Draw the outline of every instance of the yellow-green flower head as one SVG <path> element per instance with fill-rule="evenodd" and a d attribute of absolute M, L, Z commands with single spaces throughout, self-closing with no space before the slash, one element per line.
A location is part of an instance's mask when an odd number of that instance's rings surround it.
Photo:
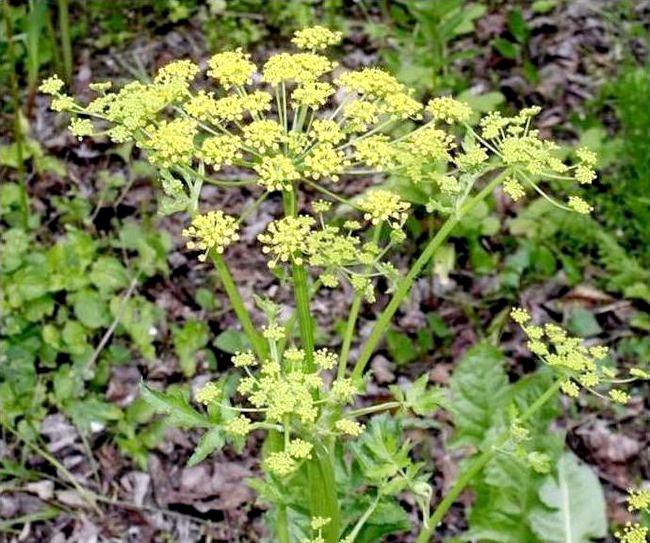
<path fill-rule="evenodd" d="M 364 132 L 371 126 L 378 122 L 380 113 L 379 106 L 372 102 L 367 100 L 354 100 L 344 105 L 344 114 L 347 120 L 347 129 L 353 132 Z"/>
<path fill-rule="evenodd" d="M 283 452 L 275 452 L 268 455 L 264 462 L 265 469 L 274 475 L 284 477 L 293 473 L 297 467 L 296 461 L 286 452 L 282 451 Z"/>
<path fill-rule="evenodd" d="M 528 323 L 531 319 L 530 314 L 525 309 L 521 308 L 515 308 L 511 311 L 510 315 L 513 320 L 514 321 L 521 326 L 523 326 Z"/>
<path fill-rule="evenodd" d="M 200 121 L 206 122 L 210 122 L 217 119 L 218 121 L 219 105 L 213 94 L 205 91 L 201 90 L 182 105 L 183 110 L 192 117 Z"/>
<path fill-rule="evenodd" d="M 392 75 L 378 68 L 365 68 L 359 71 L 352 71 L 344 73 L 334 81 L 337 86 L 346 88 L 370 99 L 384 99 L 390 95 L 404 93 L 404 86 Z"/>
<path fill-rule="evenodd" d="M 146 85 L 136 81 L 127 84 L 115 94 L 110 95 L 110 101 L 106 102 L 104 97 L 98 98 L 99 103 L 105 107 L 104 115 L 111 121 L 118 124 L 123 124 L 126 129 L 133 132 L 145 127 L 163 109 L 169 104 L 169 97 L 159 85 Z"/>
<path fill-rule="evenodd" d="M 196 215 L 192 220 L 191 226 L 183 231 L 183 236 L 190 238 L 186 246 L 191 250 L 199 250 L 204 252 L 199 257 L 199 261 L 205 261 L 208 255 L 209 251 L 214 250 L 221 255 L 227 246 L 239 239 L 238 229 L 239 227 L 235 218 L 225 214 L 220 210 L 216 210 L 200 215 Z"/>
<path fill-rule="evenodd" d="M 234 366 L 238 368 L 246 368 L 253 367 L 257 365 L 257 361 L 254 354 L 250 351 L 245 351 L 243 352 L 237 352 L 231 359 Z"/>
<path fill-rule="evenodd" d="M 252 430 L 253 425 L 250 419 L 243 415 L 242 415 L 230 420 L 225 426 L 225 430 L 229 433 L 238 436 L 244 437 L 248 435 Z"/>
<path fill-rule="evenodd" d="M 312 444 L 301 439 L 294 439 L 289 442 L 287 447 L 286 452 L 292 457 L 296 459 L 311 459 L 311 452 L 313 448 Z"/>
<path fill-rule="evenodd" d="M 515 202 L 522 198 L 526 194 L 523 185 L 519 182 L 517 178 L 513 176 L 509 176 L 503 183 L 503 191 Z"/>
<path fill-rule="evenodd" d="M 219 171 L 223 165 L 231 165 L 238 160 L 243 159 L 242 147 L 242 143 L 239 137 L 229 134 L 207 137 L 202 143 L 199 157 L 207 164 L 212 166 L 215 171 Z"/>
<path fill-rule="evenodd" d="M 312 227 L 316 223 L 312 217 L 304 215 L 298 216 L 290 216 L 277 220 L 271 222 L 268 226 L 266 232 L 258 235 L 258 239 L 263 245 L 263 252 L 274 257 L 268 264 L 271 269 L 279 262 L 285 263 L 291 261 L 299 265 L 303 263 L 305 255 L 308 249 L 307 240 Z"/>
<path fill-rule="evenodd" d="M 472 114 L 472 109 L 467 103 L 456 100 L 451 97 L 438 97 L 429 101 L 426 108 L 435 120 L 441 120 L 449 124 L 453 124 L 457 122 L 464 123 L 468 122 Z"/>
<path fill-rule="evenodd" d="M 407 92 L 396 92 L 398 93 L 388 94 L 380 107 L 380 111 L 394 119 L 412 119 L 416 120 L 421 119 L 422 104 L 416 100 Z"/>
<path fill-rule="evenodd" d="M 177 165 L 186 165 L 190 163 L 195 153 L 194 138 L 197 132 L 196 122 L 191 119 L 178 118 L 168 122 L 164 120 L 156 127 L 149 127 L 150 135 L 143 145 L 149 149 L 148 158 L 151 163 L 167 168 Z"/>
<path fill-rule="evenodd" d="M 441 192 L 448 194 L 455 194 L 460 192 L 461 187 L 457 178 L 452 176 L 446 175 L 441 174 L 437 172 L 432 172 L 431 178 L 438 186 Z"/>
<path fill-rule="evenodd" d="M 339 175 L 349 165 L 349 161 L 342 150 L 338 150 L 330 144 L 323 143 L 316 145 L 304 159 L 305 169 L 305 175 L 317 180 L 323 177 L 328 177 L 335 182 L 339 180 Z"/>
<path fill-rule="evenodd" d="M 250 61 L 250 55 L 243 52 L 241 47 L 234 51 L 218 53 L 211 57 L 208 63 L 209 69 L 207 74 L 217 80 L 224 88 L 228 89 L 233 86 L 242 86 L 252 82 L 252 77 L 256 70 L 255 64 Z"/>
<path fill-rule="evenodd" d="M 254 121 L 244 127 L 243 134 L 244 143 L 248 146 L 263 154 L 269 151 L 276 151 L 280 148 L 280 143 L 284 142 L 286 138 L 284 130 L 277 121 L 265 119 Z"/>
<path fill-rule="evenodd" d="M 291 363 L 296 364 L 303 363 L 305 356 L 304 350 L 293 347 L 288 347 L 285 351 L 283 355 L 284 358 Z"/>
<path fill-rule="evenodd" d="M 488 155 L 485 149 L 479 145 L 471 145 L 466 148 L 464 153 L 460 154 L 454 158 L 454 162 L 460 171 L 472 173 L 478 171 L 483 164 L 489 159 Z"/>
<path fill-rule="evenodd" d="M 348 419 L 341 419 L 335 423 L 335 428 L 344 435 L 355 437 L 359 436 L 363 433 L 365 426 L 355 421 Z"/>
<path fill-rule="evenodd" d="M 632 512 L 637 511 L 650 511 L 650 491 L 646 489 L 638 489 L 638 490 L 630 488 L 628 491 L 628 496 L 627 501 L 628 507 L 628 511 Z"/>
<path fill-rule="evenodd" d="M 562 392 L 568 396 L 572 398 L 577 398 L 579 395 L 579 388 L 572 380 L 567 380 L 562 383 L 561 388 Z"/>
<path fill-rule="evenodd" d="M 195 400 L 199 403 L 206 405 L 208 405 L 219 399 L 221 394 L 221 390 L 217 384 L 213 382 L 208 382 L 195 392 Z"/>
<path fill-rule="evenodd" d="M 332 352 L 327 349 L 323 348 L 315 351 L 314 356 L 314 364 L 322 370 L 329 370 L 333 369 L 336 365 L 338 361 L 338 356 Z"/>
<path fill-rule="evenodd" d="M 410 207 L 410 203 L 401 200 L 399 196 L 389 190 L 377 189 L 368 192 L 358 203 L 359 207 L 364 213 L 364 219 L 370 221 L 375 225 L 385 222 L 393 228 L 398 228 L 402 226 L 408 217 L 407 211 Z"/>
<path fill-rule="evenodd" d="M 277 323 L 273 322 L 264 327 L 262 331 L 262 334 L 265 339 L 275 342 L 280 341 L 286 336 L 284 328 Z M 265 364 L 263 371 L 268 372 L 270 365 L 270 361 Z"/>
<path fill-rule="evenodd" d="M 449 151 L 455 147 L 454 138 L 441 130 L 429 126 L 410 135 L 405 141 L 404 149 L 408 151 L 413 155 L 421 159 L 428 159 L 434 161 L 449 161 L 451 158 Z"/>
<path fill-rule="evenodd" d="M 164 92 L 169 93 L 170 99 L 176 99 L 184 95 L 187 91 L 191 82 L 200 71 L 198 66 L 189 60 L 177 60 L 166 65 L 159 69 L 154 79 L 154 84 L 164 87 Z"/>
<path fill-rule="evenodd" d="M 336 121 L 328 119 L 318 119 L 313 121 L 309 134 L 309 137 L 316 140 L 321 143 L 328 143 L 334 145 L 338 144 L 345 139 L 345 135 Z"/>
<path fill-rule="evenodd" d="M 244 114 L 247 108 L 246 98 L 234 95 L 229 95 L 215 100 L 215 116 L 219 119 L 230 122 L 241 121 L 244 119 Z"/>
<path fill-rule="evenodd" d="M 58 95 L 53 101 L 52 99 L 51 108 L 55 111 L 60 112 L 73 110 L 76 104 L 73 98 L 69 96 L 65 95 Z"/>
<path fill-rule="evenodd" d="M 581 198 L 577 196 L 570 196 L 568 202 L 569 207 L 578 213 L 583 214 L 589 214 L 594 208 Z"/>
<path fill-rule="evenodd" d="M 624 527 L 622 532 L 616 532 L 615 536 L 619 539 L 620 543 L 647 543 L 648 528 L 638 523 L 633 524 L 629 522 Z"/>
<path fill-rule="evenodd" d="M 281 190 L 292 191 L 292 182 L 300 178 L 300 174 L 291 159 L 284 155 L 277 155 L 271 157 L 267 156 L 263 157 L 262 161 L 254 167 L 259 177 L 258 183 L 268 191 Z"/>
<path fill-rule="evenodd" d="M 254 115 L 269 111 L 271 107 L 272 96 L 268 92 L 256 90 L 258 91 L 251 92 L 241 97 L 242 104 L 247 111 Z"/>
<path fill-rule="evenodd" d="M 596 172 L 589 166 L 582 164 L 576 166 L 574 176 L 577 181 L 581 184 L 591 184 L 596 178 Z"/>
<path fill-rule="evenodd" d="M 356 160 L 380 171 L 387 171 L 394 167 L 395 161 L 396 148 L 392 145 L 388 136 L 381 134 L 377 134 L 361 139 L 354 143 L 355 150 L 354 155 Z"/>
<path fill-rule="evenodd" d="M 64 87 L 64 83 L 57 75 L 53 75 L 43 81 L 39 87 L 39 91 L 45 94 L 52 95 L 54 96 L 59 94 Z"/>
<path fill-rule="evenodd" d="M 279 53 L 269 58 L 263 68 L 262 77 L 263 81 L 273 85 L 277 85 L 284 81 L 293 81 L 297 83 L 302 84 L 314 81 L 334 68 L 336 64 L 323 56 L 312 53 L 299 53 L 295 54 L 283 53 Z"/>
<path fill-rule="evenodd" d="M 110 81 L 107 81 L 103 82 L 94 82 L 89 84 L 89 89 L 99 93 L 103 93 L 112 88 L 112 82 Z"/>
<path fill-rule="evenodd" d="M 311 529 L 315 531 L 322 529 L 324 527 L 330 523 L 331 519 L 318 516 L 316 517 L 312 517 L 310 524 Z"/>
<path fill-rule="evenodd" d="M 337 379 L 332 386 L 331 391 L 334 401 L 338 403 L 350 403 L 358 393 L 358 389 L 354 384 L 351 379 Z"/>
<path fill-rule="evenodd" d="M 318 26 L 302 29 L 295 32 L 292 41 L 298 48 L 305 50 L 324 50 L 329 46 L 338 44 L 342 38 L 342 33 L 338 31 L 333 31 L 325 27 L 316 25 Z"/>
<path fill-rule="evenodd" d="M 94 127 L 91 121 L 88 119 L 73 118 L 70 122 L 69 128 L 70 132 L 80 140 L 85 136 L 89 136 L 93 134 L 94 130 Z"/>
<path fill-rule="evenodd" d="M 611 389 L 608 393 L 610 399 L 614 402 L 623 405 L 629 403 L 630 398 L 629 394 L 621 390 L 617 389 Z"/>
<path fill-rule="evenodd" d="M 325 105 L 330 97 L 334 92 L 334 88 L 328 82 L 308 81 L 294 89 L 291 95 L 291 102 L 294 107 L 303 106 L 316 110 Z"/>
<path fill-rule="evenodd" d="M 594 167 L 597 163 L 597 157 L 596 153 L 585 147 L 582 147 L 577 149 L 575 153 L 578 158 L 583 164 L 587 166 Z"/>

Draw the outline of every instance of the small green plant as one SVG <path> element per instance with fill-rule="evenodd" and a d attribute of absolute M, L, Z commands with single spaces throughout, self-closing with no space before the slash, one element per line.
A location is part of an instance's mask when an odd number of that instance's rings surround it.
<path fill-rule="evenodd" d="M 207 80 L 216 82 L 216 91 L 194 88 L 200 69 L 189 60 L 178 60 L 160 69 L 151 83 L 132 82 L 113 93 L 109 82 L 92 84 L 99 97 L 85 105 L 62 93 L 63 82 L 53 77 L 40 87 L 54 97 L 52 108 L 74 114 L 70 128 L 76 136 L 106 135 L 115 142 L 135 141 L 161 173 L 164 212 L 188 211 L 192 220 L 184 232 L 189 250 L 213 264 L 250 345 L 232 356 L 234 373 L 209 382 L 189 396 L 178 390 L 162 392 L 143 385 L 142 397 L 177 426 L 204 430 L 190 463 L 196 463 L 227 444 L 241 450 L 251 431 L 266 432 L 261 461 L 265 479 L 251 483 L 273 508 L 269 524 L 278 542 L 378 541 L 390 533 L 408 530 L 408 519 L 398 497 L 408 492 L 421 511 L 422 523 L 417 543 L 427 542 L 461 491 L 501 454 L 513 454 L 524 466 L 543 472 L 551 469 L 551 456 L 528 439 L 531 424 L 548 425 L 539 413 L 560 392 L 575 398 L 581 388 L 596 391 L 619 381 L 604 361 L 608 351 L 603 347 L 587 348 L 556 325 L 537 326 L 523 309 L 512 312 L 529 339 L 529 347 L 545 364 L 547 380 L 526 397 L 509 396 L 504 374 L 491 375 L 503 392 L 486 423 L 496 428 L 488 437 L 474 442 L 478 451 L 448 493 L 435 505 L 424 465 L 414 461 L 402 432 L 405 420 L 429 416 L 443 406 L 457 414 L 459 438 L 471 439 L 476 432 L 465 423 L 476 413 L 454 395 L 429 385 L 425 374 L 405 390 L 394 386 L 392 401 L 368 406 L 356 405 L 365 386 L 366 367 L 419 274 L 444 245 L 450 234 L 499 186 L 514 200 L 534 190 L 562 209 L 587 215 L 592 207 L 575 194 L 563 204 L 551 198 L 541 186 L 548 179 L 586 184 L 594 180 L 594 154 L 578 148 L 570 165 L 557 157 L 555 144 L 541 139 L 533 124 L 538 108 L 529 108 L 510 118 L 493 112 L 474 122 L 472 107 L 449 97 L 435 98 L 423 107 L 397 79 L 376 67 L 330 75 L 337 65 L 320 51 L 339 42 L 342 35 L 319 26 L 296 32 L 293 42 L 302 51 L 272 55 L 260 70 L 242 50 L 219 53 L 208 60 Z M 245 186 L 259 195 L 253 205 L 277 195 L 284 211 L 257 237 L 271 272 L 294 293 L 295 312 L 286 319 L 272 300 L 256 298 L 265 320 L 250 313 L 228 265 L 226 250 L 237 242 L 246 211 L 235 217 L 220 210 L 201 210 L 201 190 L 204 183 L 236 188 Z M 409 203 L 387 188 L 375 188 L 351 200 L 336 190 L 351 176 L 398 173 L 429 189 L 428 211 L 445 219 L 404 274 L 389 259 L 408 239 L 403 228 L 412 208 Z M 319 288 L 338 288 L 345 283 L 355 291 L 339 352 L 317 346 L 310 300 Z M 355 357 L 351 356 L 361 304 L 376 302 L 377 284 L 385 284 L 390 298 Z M 628 393 L 616 388 L 608 391 L 612 402 L 626 403 Z M 236 167 L 241 180 L 233 181 L 218 175 Z M 200 348 L 205 329 L 195 331 L 200 340 L 191 349 Z M 629 379 L 648 377 L 637 369 Z"/>

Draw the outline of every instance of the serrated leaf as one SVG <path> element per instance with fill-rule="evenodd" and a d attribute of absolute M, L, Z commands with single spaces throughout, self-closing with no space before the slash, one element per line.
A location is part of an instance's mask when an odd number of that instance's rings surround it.
<path fill-rule="evenodd" d="M 214 427 L 203 435 L 188 462 L 188 466 L 193 466 L 204 460 L 208 456 L 214 452 L 221 449 L 225 443 L 225 437 L 221 427 Z"/>
<path fill-rule="evenodd" d="M 507 397 L 508 387 L 508 380 L 503 366 L 504 356 L 497 348 L 485 343 L 481 343 L 470 349 L 459 363 L 452 377 L 450 385 L 452 397 L 452 409 L 456 429 L 455 442 L 463 445 L 468 444 L 479 446 L 485 441 L 491 428 L 498 426 L 503 416 L 503 408 Z"/>
<path fill-rule="evenodd" d="M 208 427 L 210 424 L 207 418 L 192 408 L 180 391 L 175 391 L 163 393 L 152 389 L 141 383 L 140 389 L 141 395 L 144 400 L 153 407 L 156 412 L 163 414 L 168 415 L 170 424 L 181 427 Z"/>
<path fill-rule="evenodd" d="M 428 387 L 428 373 L 419 378 L 406 390 L 405 397 L 405 401 L 407 408 L 411 409 L 416 415 L 423 416 L 431 415 L 438 407 L 442 402 L 444 397 L 442 391 L 437 387 Z"/>
<path fill-rule="evenodd" d="M 598 478 L 588 466 L 579 462 L 575 455 L 566 452 L 557 463 L 557 476 L 547 476 L 539 492 L 539 496 L 546 508 L 539 507 L 531 514 L 531 523 L 534 530 L 542 541 L 550 543 L 586 543 L 596 538 L 604 538 L 607 534 L 607 524 L 605 500 L 602 488 Z"/>

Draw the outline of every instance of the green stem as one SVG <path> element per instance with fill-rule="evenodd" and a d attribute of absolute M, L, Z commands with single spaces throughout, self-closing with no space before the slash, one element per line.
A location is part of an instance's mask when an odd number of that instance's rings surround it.
<path fill-rule="evenodd" d="M 308 283 L 308 276 L 305 266 L 293 263 L 292 266 L 292 275 L 295 301 L 302 347 L 305 352 L 305 372 L 312 372 L 314 367 L 313 356 L 315 346 L 314 333 L 314 326 L 310 308 L 310 295 Z M 286 216 L 295 216 L 297 213 L 295 190 L 283 192 L 284 211 Z"/>
<path fill-rule="evenodd" d="M 363 297 L 363 292 L 356 292 L 351 306 L 341 349 L 337 375 L 337 379 L 344 379 L 350 349 Z M 378 245 L 381 237 L 382 225 L 376 226 L 373 235 L 373 244 Z M 368 274 L 372 270 L 372 266 L 367 266 L 364 273 Z"/>
<path fill-rule="evenodd" d="M 65 78 L 68 83 L 71 82 L 73 69 L 71 37 L 70 36 L 69 11 L 69 0 L 58 0 L 58 9 L 59 27 L 61 42 L 63 61 L 65 73 Z"/>
<path fill-rule="evenodd" d="M 277 539 L 279 543 L 290 543 L 290 535 L 288 521 L 287 509 L 286 505 L 280 505 L 277 507 L 276 522 L 276 533 Z"/>
<path fill-rule="evenodd" d="M 471 481 L 490 461 L 497 454 L 498 450 L 507 440 L 509 436 L 509 431 L 502 433 L 492 447 L 482 452 L 473 462 L 469 469 L 461 475 L 442 501 L 438 505 L 417 538 L 415 543 L 427 543 L 430 539 L 435 529 L 450 508 L 464 489 Z M 550 399 L 557 393 L 561 386 L 563 380 L 557 380 L 521 415 L 520 421 L 525 422 L 529 419 Z"/>
<path fill-rule="evenodd" d="M 400 407 L 401 403 L 397 401 L 393 401 L 391 402 L 387 402 L 355 410 L 349 411 L 344 415 L 347 417 L 358 417 L 386 410 L 395 408 Z"/>
<path fill-rule="evenodd" d="M 352 373 L 352 378 L 356 380 L 360 379 L 365 368 L 374 351 L 386 332 L 394 315 L 409 292 L 415 280 L 420 274 L 425 266 L 435 254 L 457 225 L 475 206 L 486 198 L 500 182 L 505 174 L 505 171 L 490 181 L 479 193 L 460 207 L 455 214 L 448 218 L 437 233 L 430 241 L 413 265 L 405 277 L 400 280 L 398 286 L 389 303 L 380 315 L 363 347 Z"/>
<path fill-rule="evenodd" d="M 21 116 L 22 111 L 18 84 L 16 59 L 14 47 L 13 28 L 11 9 L 7 1 L 3 3 L 3 17 L 5 21 L 7 45 L 7 57 L 11 66 L 10 75 L 10 84 L 14 113 L 14 137 L 16 148 L 16 155 L 18 176 L 20 180 L 20 191 L 21 223 L 23 229 L 27 230 L 29 221 L 29 202 L 27 190 L 24 161 L 24 137 Z"/>
<path fill-rule="evenodd" d="M 340 355 L 337 375 L 337 379 L 343 379 L 344 377 L 353 336 L 355 331 L 357 318 L 359 313 L 363 296 L 361 292 L 355 292 L 348 319 L 345 331 Z"/>
<path fill-rule="evenodd" d="M 223 286 L 229 299 L 233 309 L 255 353 L 261 359 L 265 359 L 267 352 L 266 344 L 263 338 L 258 332 L 253 324 L 249 313 L 245 306 L 242 298 L 230 272 L 222 256 L 213 251 L 210 254 Z"/>

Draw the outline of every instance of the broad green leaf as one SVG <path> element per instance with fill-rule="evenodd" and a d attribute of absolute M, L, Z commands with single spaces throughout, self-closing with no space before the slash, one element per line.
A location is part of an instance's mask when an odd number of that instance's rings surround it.
<path fill-rule="evenodd" d="M 498 426 L 504 415 L 504 403 L 507 397 L 508 387 L 508 380 L 503 366 L 504 356 L 498 349 L 486 343 L 480 343 L 469 350 L 458 365 L 452 377 L 450 386 L 452 397 L 451 405 L 456 429 L 455 442 L 460 445 L 469 444 L 479 446 L 485 441 L 491 428 Z"/>
<path fill-rule="evenodd" d="M 249 347 L 249 343 L 244 333 L 234 329 L 227 329 L 219 334 L 214 341 L 214 346 L 223 351 L 230 354 L 234 354 L 239 351 L 246 351 Z"/>
<path fill-rule="evenodd" d="M 568 328 L 571 333 L 581 337 L 588 337 L 597 335 L 603 331 L 592 312 L 582 307 L 576 307 L 571 311 L 568 323 Z"/>
<path fill-rule="evenodd" d="M 193 466 L 204 460 L 208 456 L 214 452 L 219 450 L 225 445 L 225 436 L 224 436 L 222 427 L 215 427 L 204 433 L 188 462 L 188 466 Z"/>
<path fill-rule="evenodd" d="M 428 387 L 428 373 L 419 378 L 406 390 L 405 397 L 405 401 L 407 408 L 411 409 L 416 415 L 423 416 L 429 416 L 433 414 L 441 404 L 444 398 L 444 395 L 439 387 Z"/>
<path fill-rule="evenodd" d="M 540 506 L 531 514 L 531 523 L 534 530 L 541 540 L 550 543 L 587 543 L 593 539 L 607 537 L 606 505 L 602 488 L 598 478 L 588 466 L 579 462 L 576 456 L 571 453 L 565 453 L 560 459 L 557 465 L 557 474 L 547 476 L 539 492 L 539 497 L 546 507 Z"/>
<path fill-rule="evenodd" d="M 208 343 L 209 337 L 209 330 L 207 324 L 203 322 L 195 320 L 189 320 L 181 327 L 174 327 L 172 331 L 174 347 L 179 359 L 180 365 L 183 372 L 186 376 L 192 376 L 196 369 L 196 363 L 195 359 L 196 353 Z"/>
<path fill-rule="evenodd" d="M 78 320 L 85 326 L 92 329 L 104 327 L 108 326 L 111 321 L 107 302 L 101 298 L 97 291 L 90 289 L 84 289 L 74 293 L 70 298 L 73 304 L 74 312 Z"/>
<path fill-rule="evenodd" d="M 207 427 L 210 425 L 208 419 L 203 415 L 191 407 L 183 395 L 181 391 L 177 390 L 165 392 L 165 393 L 154 390 L 141 383 L 140 390 L 143 399 L 153 407 L 158 412 L 169 416 L 169 422 L 173 425 L 181 427 Z"/>
<path fill-rule="evenodd" d="M 129 283 L 129 277 L 126 269 L 117 258 L 109 256 L 102 256 L 95 261 L 91 268 L 90 279 L 94 286 L 101 291 L 106 292 L 111 292 L 122 289 L 127 287 Z"/>
<path fill-rule="evenodd" d="M 385 333 L 388 350 L 392 359 L 399 365 L 406 364 L 416 359 L 419 355 L 419 350 L 415 341 L 405 334 L 395 330 L 390 330 Z"/>
<path fill-rule="evenodd" d="M 409 529 L 411 524 L 411 520 L 406 512 L 396 501 L 383 499 L 377 506 L 355 540 L 356 543 L 373 543 L 383 541 L 385 536 L 394 533 L 402 532 Z"/>

